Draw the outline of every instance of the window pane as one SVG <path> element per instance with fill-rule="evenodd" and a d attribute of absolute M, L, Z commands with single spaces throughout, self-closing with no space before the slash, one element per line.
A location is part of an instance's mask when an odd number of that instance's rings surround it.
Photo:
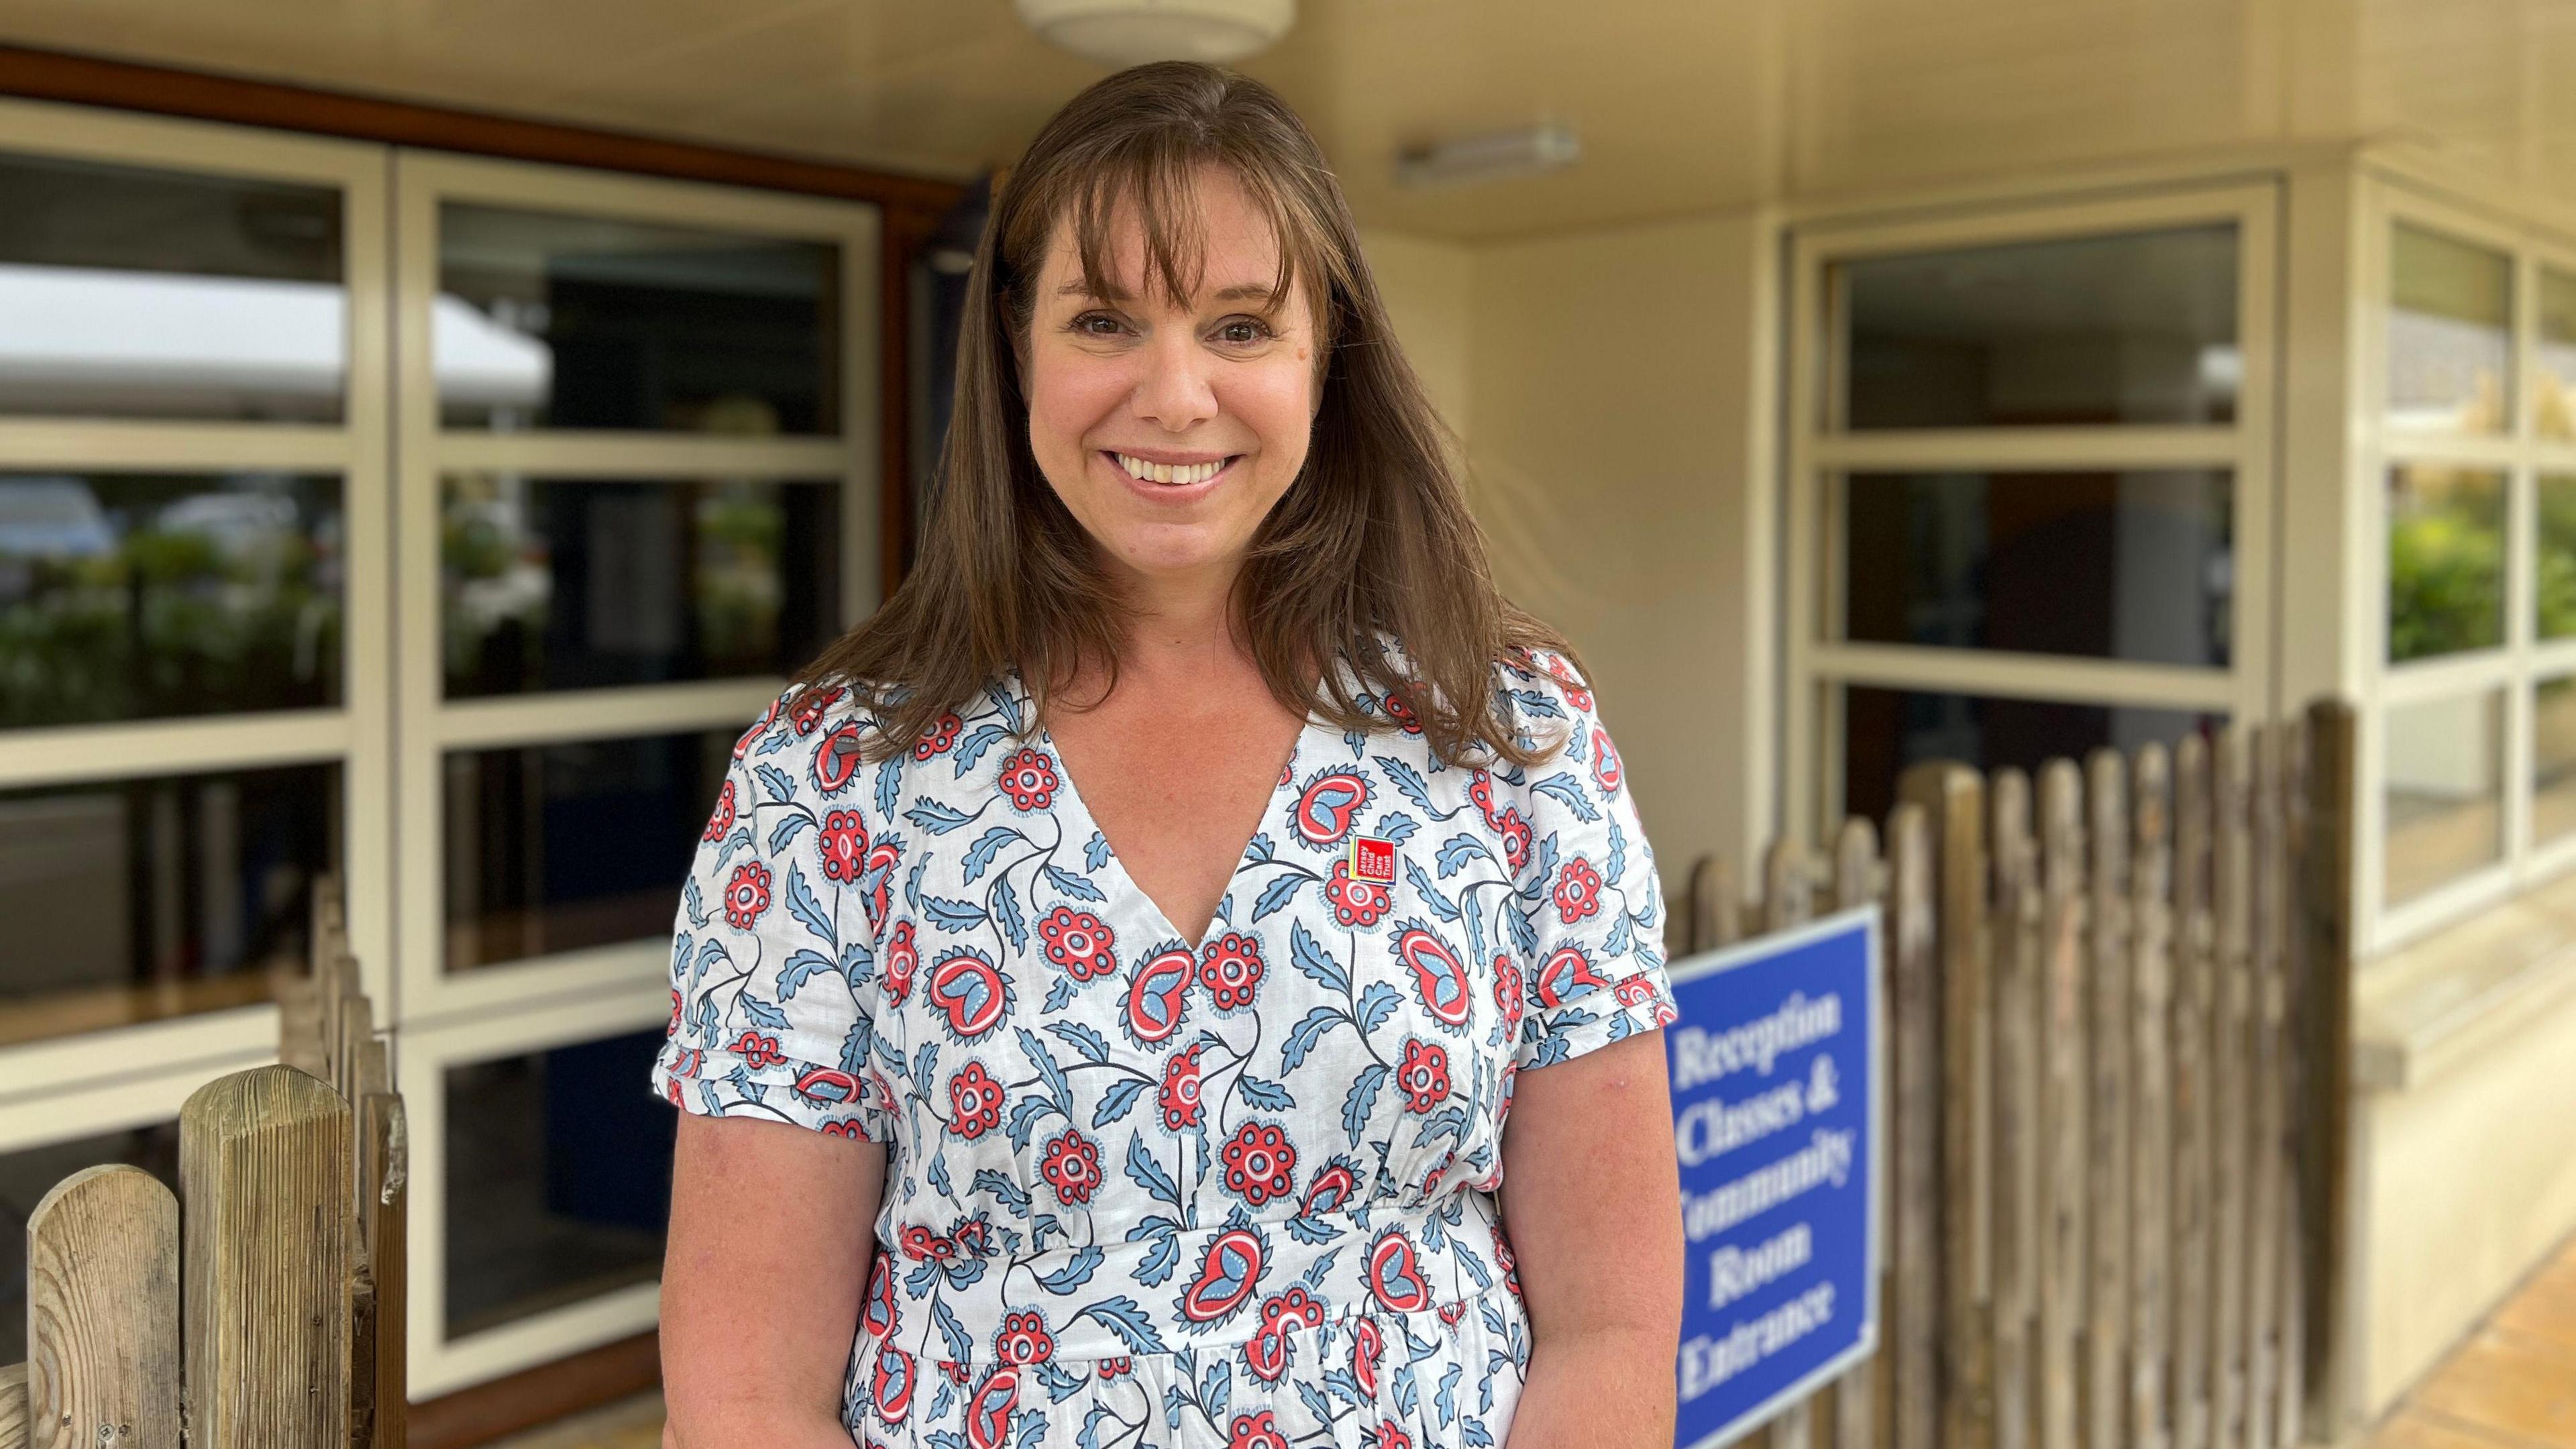
<path fill-rule="evenodd" d="M 2536 431 L 2544 439 L 2576 442 L 2576 277 L 2544 268 L 2539 275 L 2539 305 L 2540 317 L 2534 399 Z"/>
<path fill-rule="evenodd" d="M 2197 472 L 1856 474 L 1846 481 L 1844 584 L 1846 637 L 1852 640 L 2079 656 L 2190 666 L 2227 666 L 2232 590 L 2232 484 L 2226 471 Z"/>
<path fill-rule="evenodd" d="M 2576 831 L 2576 679 L 2560 678 L 2537 683 L 2534 700 L 2532 835 L 2535 845 L 2545 845 Z"/>
<path fill-rule="evenodd" d="M 2056 757 L 2080 760 L 2093 749 L 2107 746 L 2129 752 L 2152 741 L 2172 744 L 2189 733 L 2214 734 L 2224 725 L 2223 717 L 2166 710 L 2057 703 L 1902 690 L 1855 685 L 1842 687 L 1845 813 L 1882 821 L 1895 802 L 1897 781 L 1904 769 L 1927 760 L 1952 759 L 1986 771 L 2012 766 L 2029 771 Z"/>
<path fill-rule="evenodd" d="M 2541 474 L 2535 480 L 2537 510 L 2536 603 L 2536 629 L 2541 638 L 2576 636 L 2576 474 Z"/>
<path fill-rule="evenodd" d="M 643 1087 L 664 1037 L 660 1029 L 447 1069 L 445 1076 L 446 1336 L 452 1339 L 658 1277 L 667 1217 L 675 1114 Z"/>
<path fill-rule="evenodd" d="M 738 730 L 451 753 L 444 758 L 447 970 L 454 971 L 669 934 L 695 845 L 714 805 Z"/>
<path fill-rule="evenodd" d="M 0 413 L 337 423 L 342 416 L 347 350 L 340 194 L 331 188 L 12 155 L 0 155 L 0 326 Z"/>
<path fill-rule="evenodd" d="M 2466 696 L 2390 707 L 2384 716 L 2385 819 L 2384 900 L 2393 906 L 2502 858 L 2503 693 L 2492 690 Z"/>
<path fill-rule="evenodd" d="M 450 476 L 443 485 L 442 572 L 449 697 L 741 676 L 789 675 L 814 657 L 838 633 L 840 490 L 836 483 L 538 481 L 511 475 Z"/>
<path fill-rule="evenodd" d="M 433 340 L 443 419 L 449 427 L 653 430 L 745 435 L 838 433 L 839 251 L 828 244 L 776 240 L 631 221 L 448 203 L 440 208 L 440 295 L 434 304 Z"/>
<path fill-rule="evenodd" d="M 207 475 L 44 474 L 0 472 L 0 727 L 41 726 L 337 705 L 341 702 L 342 544 L 341 485 L 337 478 L 265 474 Z"/>
<path fill-rule="evenodd" d="M 2511 257 L 2401 223 L 2392 237 L 2392 302 L 2386 344 L 2389 381 L 2388 424 L 2398 430 L 2484 433 L 2510 431 Z"/>
<path fill-rule="evenodd" d="M 0 1155 L 0 1363 L 20 1363 L 26 1360 L 28 1277 L 26 1222 L 44 1197 L 63 1179 L 92 1167 L 123 1163 L 146 1170 L 176 1192 L 178 1185 L 178 1124 L 167 1122 Z"/>
<path fill-rule="evenodd" d="M 2230 224 L 2086 237 L 1852 260 L 1832 268 L 1846 304 L 1844 415 L 1853 430 L 1884 428 L 2228 423 L 2234 419 L 2242 365 L 2237 336 L 2237 237 Z"/>
<path fill-rule="evenodd" d="M 2390 469 L 2388 501 L 2388 652 L 2392 663 L 2498 646 L 2503 638 L 2503 544 L 2505 476 L 2495 472 L 2419 462 Z"/>
<path fill-rule="evenodd" d="M 268 1000 L 267 967 L 304 959 L 310 881 L 341 860 L 339 768 L 317 765 L 0 792 L 0 956 L 0 1043 L 58 1036 Z"/>

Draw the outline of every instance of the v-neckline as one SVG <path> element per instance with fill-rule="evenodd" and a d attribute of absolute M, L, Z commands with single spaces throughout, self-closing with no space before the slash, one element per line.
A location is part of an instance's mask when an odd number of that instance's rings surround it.
<path fill-rule="evenodd" d="M 1167 910 L 1126 871 L 1123 855 L 1107 835 L 1075 781 L 1070 766 L 1038 713 L 1035 701 L 1015 666 L 1008 676 L 1020 707 L 1037 723 L 1037 742 L 1052 761 L 1057 775 L 1059 798 L 1054 808 L 1061 815 L 1069 806 L 1085 829 L 1085 845 L 1090 835 L 1098 835 L 1106 853 L 1105 870 L 1114 872 L 1111 887 L 1135 900 L 1137 909 L 1160 934 L 1157 938 L 1179 941 L 1195 956 L 1202 954 L 1206 942 L 1223 928 L 1232 929 L 1222 910 L 1212 914 L 1196 943 L 1170 921 Z M 1232 894 L 1232 882 L 1253 859 L 1254 842 L 1261 837 L 1277 809 L 1311 733 L 1321 725 L 1311 704 L 1284 758 L 1268 780 L 1268 789 L 1259 815 L 1237 854 L 1218 907 Z M 1321 701 L 1327 676 L 1319 676 L 1309 697 Z"/>

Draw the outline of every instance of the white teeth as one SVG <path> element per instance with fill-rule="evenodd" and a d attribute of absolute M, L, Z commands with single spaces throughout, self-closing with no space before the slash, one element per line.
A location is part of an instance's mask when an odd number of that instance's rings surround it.
<path fill-rule="evenodd" d="M 1221 471 L 1225 464 L 1223 460 L 1185 465 L 1161 464 L 1121 453 L 1114 455 L 1120 466 L 1140 481 L 1179 486 L 1185 486 L 1205 481 Z"/>

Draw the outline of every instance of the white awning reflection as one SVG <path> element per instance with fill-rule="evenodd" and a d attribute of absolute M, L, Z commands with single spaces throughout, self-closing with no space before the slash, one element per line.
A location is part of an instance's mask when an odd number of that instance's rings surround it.
<path fill-rule="evenodd" d="M 143 398 L 208 395 L 334 400 L 344 387 L 347 342 L 344 288 L 323 283 L 0 264 L 0 404 L 16 410 L 136 412 Z M 544 342 L 501 326 L 461 299 L 442 294 L 433 301 L 432 337 L 438 393 L 445 402 L 469 405 L 537 406 L 551 388 L 552 354 Z"/>

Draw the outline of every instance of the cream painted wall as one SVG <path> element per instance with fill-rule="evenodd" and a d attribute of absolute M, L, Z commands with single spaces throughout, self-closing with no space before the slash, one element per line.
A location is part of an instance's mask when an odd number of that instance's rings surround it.
<path fill-rule="evenodd" d="M 1767 340 L 1757 266 L 1772 231 L 1754 213 L 1478 247 L 1474 255 L 1468 389 L 1473 403 L 1472 486 L 1505 592 L 1567 633 L 1592 669 L 1605 722 L 1617 741 L 1669 895 L 1680 890 L 1697 855 L 1724 850 L 1741 864 L 1770 825 L 1773 793 L 1765 762 L 1772 715 L 1772 495 L 1767 479 L 1767 380 L 1753 364 Z"/>
<path fill-rule="evenodd" d="M 1463 439 L 1471 428 L 1471 394 L 1468 368 L 1471 352 L 1473 251 L 1465 245 L 1386 232 L 1364 232 L 1362 250 L 1395 327 L 1398 341 L 1448 425 Z"/>

